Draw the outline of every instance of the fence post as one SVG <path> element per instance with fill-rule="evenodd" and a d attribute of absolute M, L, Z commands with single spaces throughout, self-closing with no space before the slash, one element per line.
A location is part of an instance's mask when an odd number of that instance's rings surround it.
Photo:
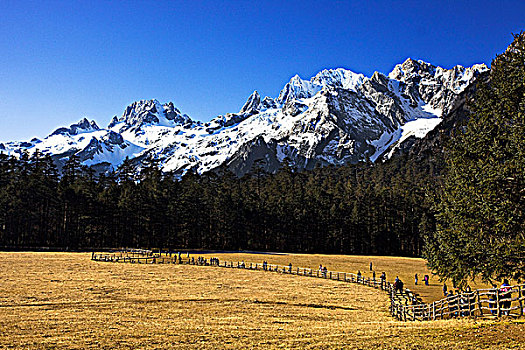
<path fill-rule="evenodd" d="M 518 299 L 520 303 L 520 317 L 524 316 L 523 315 L 523 300 L 520 298 L 524 295 L 522 295 L 521 286 L 518 286 Z"/>
<path fill-rule="evenodd" d="M 393 307 L 394 308 L 392 297 L 390 294 L 390 310 L 393 317 L 394 313 Z"/>
<path fill-rule="evenodd" d="M 479 292 L 479 290 L 476 291 L 476 296 L 478 301 L 478 305 L 480 313 L 480 316 L 483 316 L 482 304 L 481 303 Z"/>
<path fill-rule="evenodd" d="M 499 289 L 496 289 L 496 300 L 497 306 L 496 304 L 497 310 L 497 316 L 500 317 L 501 317 L 501 313 L 500 300 L 500 296 Z"/>
<path fill-rule="evenodd" d="M 468 301 L 468 314 L 466 315 L 471 316 L 471 312 L 472 308 L 471 301 L 472 293 L 468 293 L 468 297 L 467 295 Z"/>

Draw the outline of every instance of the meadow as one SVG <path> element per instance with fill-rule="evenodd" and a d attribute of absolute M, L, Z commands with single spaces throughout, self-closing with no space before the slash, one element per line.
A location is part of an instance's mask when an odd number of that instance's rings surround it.
<path fill-rule="evenodd" d="M 521 349 L 525 343 L 525 324 L 519 320 L 504 319 L 499 321 L 466 319 L 428 322 L 400 322 L 390 317 L 388 296 L 379 290 L 355 284 L 259 271 L 183 265 L 121 264 L 90 261 L 90 253 L 0 253 L 0 348 L 25 349 L 55 348 L 80 349 L 88 348 L 103 349 L 126 348 L 155 349 L 248 349 L 252 348 L 265 349 L 294 348 L 304 349 Z M 429 274 L 422 259 L 318 255 L 214 254 L 220 258 L 235 261 L 276 263 L 304 267 L 317 267 L 322 264 L 333 270 L 370 274 L 369 265 L 371 260 L 378 275 L 385 270 L 390 281 L 397 275 L 428 300 L 439 298 L 442 284 L 432 276 L 430 286 L 413 286 L 413 273 Z"/>

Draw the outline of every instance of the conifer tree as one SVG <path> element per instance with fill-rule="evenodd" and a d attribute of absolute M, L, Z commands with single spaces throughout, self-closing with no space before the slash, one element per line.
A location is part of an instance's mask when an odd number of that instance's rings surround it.
<path fill-rule="evenodd" d="M 454 137 L 448 148 L 447 167 L 443 188 L 437 208 L 438 213 L 437 232 L 427 240 L 426 253 L 430 266 L 441 276 L 452 279 L 456 284 L 465 283 L 465 278 L 480 276 L 486 280 L 505 278 L 523 278 L 525 263 L 525 33 L 516 36 L 509 48 L 492 62 L 490 80 L 480 86 L 471 116 L 465 128 Z"/>

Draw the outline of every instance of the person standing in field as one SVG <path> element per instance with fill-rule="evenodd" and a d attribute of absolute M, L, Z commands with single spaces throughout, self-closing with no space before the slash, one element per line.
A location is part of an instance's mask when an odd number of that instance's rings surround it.
<path fill-rule="evenodd" d="M 416 272 L 415 277 L 415 285 L 419 284 L 418 283 L 418 275 Z"/>
<path fill-rule="evenodd" d="M 383 271 L 380 277 L 382 290 L 383 289 L 385 288 L 386 278 L 386 273 L 384 272 Z"/>
<path fill-rule="evenodd" d="M 504 309 L 502 313 L 502 314 L 507 315 L 509 314 L 509 310 L 508 310 L 511 306 L 511 302 L 510 298 L 511 298 L 510 288 L 509 281 L 505 278 L 500 288 L 500 293 L 501 299 L 504 299 L 504 301 L 500 302 L 500 307 Z"/>
<path fill-rule="evenodd" d="M 373 269 L 373 264 L 374 263 L 370 262 L 369 267 L 370 271 L 374 270 Z"/>

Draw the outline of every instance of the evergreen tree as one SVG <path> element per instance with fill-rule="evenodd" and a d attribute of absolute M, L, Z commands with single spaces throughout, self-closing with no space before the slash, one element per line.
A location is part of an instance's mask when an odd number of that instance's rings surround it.
<path fill-rule="evenodd" d="M 439 275 L 451 279 L 457 284 L 463 284 L 466 278 L 480 276 L 486 280 L 504 278 L 524 278 L 525 264 L 525 33 L 516 36 L 509 48 L 492 62 L 490 81 L 480 86 L 471 116 L 465 129 L 454 137 L 448 148 L 446 173 L 439 204 L 435 207 L 438 211 L 437 232 L 427 239 L 426 255 L 430 265 Z"/>

